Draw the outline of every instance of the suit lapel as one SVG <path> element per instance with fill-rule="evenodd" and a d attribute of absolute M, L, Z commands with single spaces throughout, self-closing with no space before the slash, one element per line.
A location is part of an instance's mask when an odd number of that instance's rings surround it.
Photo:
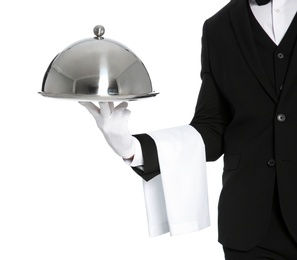
<path fill-rule="evenodd" d="M 297 40 L 295 40 L 295 43 L 292 52 L 291 59 L 289 64 L 287 73 L 284 85 L 284 88 L 282 96 L 288 91 L 293 82 L 297 75 Z M 297 28 L 297 14 L 295 14 L 295 16 L 292 22 L 291 26 L 295 27 L 293 28 L 289 28 L 290 31 L 291 29 L 296 30 Z"/>
<path fill-rule="evenodd" d="M 273 99 L 274 102 L 277 102 L 277 98 L 274 86 L 271 85 L 265 72 L 262 66 L 261 67 L 261 62 L 259 57 L 257 51 L 248 15 L 248 7 L 249 9 L 248 3 L 249 4 L 247 0 L 236 0 L 230 5 L 229 12 L 231 23 L 239 45 L 245 59 L 253 73 L 269 96 Z"/>
<path fill-rule="evenodd" d="M 293 82 L 297 75 L 297 44 L 295 43 L 294 51 L 293 52 L 289 66 L 286 78 L 284 85 L 284 88 L 282 96 L 288 91 L 293 83 Z"/>

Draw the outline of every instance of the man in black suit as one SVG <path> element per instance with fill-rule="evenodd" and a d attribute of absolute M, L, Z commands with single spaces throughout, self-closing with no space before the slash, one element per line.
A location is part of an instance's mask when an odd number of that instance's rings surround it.
<path fill-rule="evenodd" d="M 202 82 L 194 117 L 190 124 L 202 136 L 205 146 L 207 161 L 213 161 L 224 155 L 223 187 L 219 202 L 219 242 L 224 246 L 226 260 L 255 259 L 297 259 L 297 41 L 297 19 L 295 15 L 297 10 L 297 1 L 291 0 L 256 1 L 252 0 L 233 0 L 217 13 L 206 21 L 203 27 L 202 48 L 202 69 L 201 74 Z M 118 133 L 111 133 L 110 128 L 102 126 L 108 124 L 108 117 L 100 123 L 97 122 L 111 146 L 123 158 L 133 160 L 133 156 L 140 153 L 143 158 L 142 166 L 132 168 L 148 182 L 160 173 L 157 150 L 153 139 L 147 134 L 136 135 L 132 137 L 126 127 L 126 122 L 116 129 L 124 129 Z M 83 103 L 96 118 L 100 117 L 100 110 L 90 103 Z M 121 104 L 116 110 L 125 111 L 127 117 L 126 105 Z"/>

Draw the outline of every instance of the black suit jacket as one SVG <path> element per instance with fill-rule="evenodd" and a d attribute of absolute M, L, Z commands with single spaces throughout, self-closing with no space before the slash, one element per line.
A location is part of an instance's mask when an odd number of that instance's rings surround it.
<path fill-rule="evenodd" d="M 195 113 L 191 125 L 197 129 L 202 136 L 206 146 L 207 161 L 217 160 L 224 153 L 223 186 L 219 202 L 219 240 L 224 246 L 240 250 L 249 250 L 258 244 L 265 234 L 269 223 L 274 191 L 277 184 L 282 214 L 291 233 L 297 242 L 297 71 L 297 46 L 295 45 L 281 95 L 277 97 L 275 87 L 269 80 L 263 68 L 256 48 L 248 15 L 248 0 L 233 0 L 216 14 L 205 22 L 203 29 L 202 46 L 202 69 L 201 74 L 202 82 Z"/>

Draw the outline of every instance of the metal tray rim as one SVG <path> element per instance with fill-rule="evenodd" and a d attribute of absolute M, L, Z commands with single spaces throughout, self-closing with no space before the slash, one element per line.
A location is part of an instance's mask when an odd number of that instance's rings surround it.
<path fill-rule="evenodd" d="M 144 94 L 134 95 L 120 95 L 110 96 L 90 95 L 70 94 L 55 94 L 42 92 L 38 92 L 38 94 L 40 94 L 45 97 L 61 99 L 73 100 L 78 101 L 106 101 L 104 102 L 113 101 L 130 101 L 147 98 L 154 97 L 160 93 L 156 92 L 153 92 Z"/>

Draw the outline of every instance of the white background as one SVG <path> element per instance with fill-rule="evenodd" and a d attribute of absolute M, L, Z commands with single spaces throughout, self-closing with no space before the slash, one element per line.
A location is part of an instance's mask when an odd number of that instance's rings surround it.
<path fill-rule="evenodd" d="M 129 103 L 131 114 L 129 126 L 133 134 L 188 124 L 192 118 L 200 85 L 200 68 L 201 34 L 203 22 L 226 4 L 227 0 L 198 1 L 192 0 L 160 0 L 156 1 L 128 0 L 96 0 L 73 1 L 49 0 L 6 1 L 1 7 L 0 24 L 1 31 L 0 66 L 1 77 L 0 92 L 2 98 L 0 104 L 0 260 L 42 260 L 53 259 L 57 260 L 130 259 L 156 259 L 219 260 L 224 258 L 221 246 L 217 241 L 217 205 L 221 184 L 222 162 L 208 163 L 209 196 L 212 226 L 199 232 L 177 237 L 166 235 L 154 238 L 148 237 L 141 179 L 109 148 L 88 112 L 76 102 L 57 100 L 43 97 L 36 93 L 41 90 L 42 79 L 47 67 L 56 54 L 75 41 L 93 36 L 93 26 L 103 24 L 106 30 L 105 37 L 119 41 L 130 48 L 145 64 L 150 74 L 154 90 L 161 93 L 156 98 Z"/>

